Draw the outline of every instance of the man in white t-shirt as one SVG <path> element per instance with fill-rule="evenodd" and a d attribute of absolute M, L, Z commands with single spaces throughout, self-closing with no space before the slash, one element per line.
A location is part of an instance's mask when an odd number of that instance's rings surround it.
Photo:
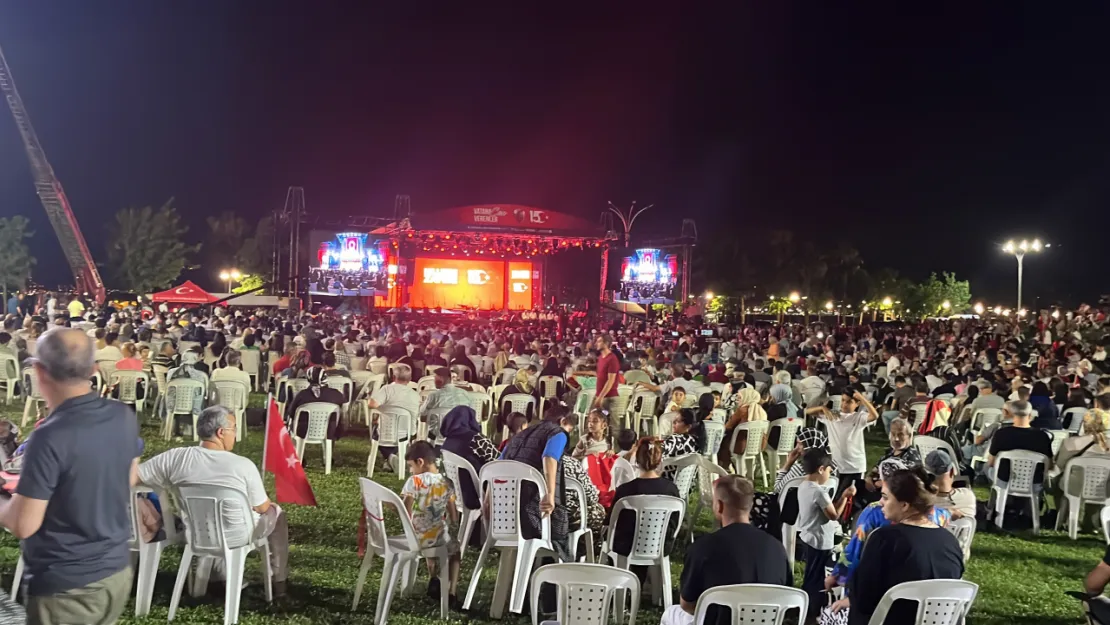
<path fill-rule="evenodd" d="M 248 459 L 232 453 L 236 434 L 236 416 L 221 406 L 213 406 L 202 411 L 197 420 L 197 432 L 201 442 L 199 446 L 170 449 L 140 464 L 138 474 L 140 482 L 154 489 L 171 490 L 183 484 L 196 484 L 230 488 L 244 493 L 252 510 L 252 518 L 247 522 L 255 536 L 268 536 L 271 555 L 274 595 L 284 595 L 287 576 L 288 548 L 288 525 L 283 511 L 269 500 L 257 467 Z M 225 517 L 225 523 L 233 527 L 243 525 L 242 518 Z"/>
<path fill-rule="evenodd" d="M 825 423 L 832 457 L 838 469 L 839 477 L 838 495 L 850 484 L 856 483 L 857 490 L 863 490 L 862 477 L 868 470 L 864 434 L 866 427 L 878 418 L 879 413 L 863 394 L 856 391 L 850 396 L 846 395 L 842 397 L 840 414 L 836 414 L 823 406 L 806 409 L 806 414 L 818 414 L 820 420 Z"/>
<path fill-rule="evenodd" d="M 376 409 L 384 413 L 405 416 L 409 417 L 409 436 L 410 440 L 417 434 L 420 397 L 418 392 L 407 385 L 411 380 L 411 370 L 406 367 L 398 367 L 393 382 L 380 387 L 374 391 L 368 402 L 368 407 L 372 410 Z M 382 446 L 379 449 L 391 470 L 395 467 L 394 462 L 404 462 L 404 459 L 395 460 L 397 448 Z"/>
<path fill-rule="evenodd" d="M 798 388 L 804 399 L 813 400 L 817 398 L 825 392 L 826 385 L 824 380 L 818 376 L 815 368 L 812 365 L 807 368 L 805 377 L 798 382 Z"/>
<path fill-rule="evenodd" d="M 887 377 L 889 378 L 899 373 L 900 373 L 901 362 L 896 355 L 890 352 L 885 353 L 889 356 L 886 364 L 887 366 Z"/>
<path fill-rule="evenodd" d="M 241 365 L 241 352 L 232 348 L 226 352 L 225 356 L 226 362 L 226 366 L 214 370 L 211 375 L 211 382 L 228 381 L 236 381 L 244 384 L 248 393 L 252 386 L 250 377 L 248 373 L 242 370 Z"/>

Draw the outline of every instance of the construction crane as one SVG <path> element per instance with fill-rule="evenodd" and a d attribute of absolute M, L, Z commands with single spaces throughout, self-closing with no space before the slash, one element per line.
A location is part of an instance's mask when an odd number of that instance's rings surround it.
<path fill-rule="evenodd" d="M 15 85 L 12 75 L 2 51 L 0 49 L 0 90 L 4 94 L 24 143 L 34 180 L 36 191 L 54 229 L 66 258 L 74 275 L 78 292 L 92 295 L 99 306 L 106 300 L 106 289 L 85 241 L 61 184 L 47 160 Z"/>

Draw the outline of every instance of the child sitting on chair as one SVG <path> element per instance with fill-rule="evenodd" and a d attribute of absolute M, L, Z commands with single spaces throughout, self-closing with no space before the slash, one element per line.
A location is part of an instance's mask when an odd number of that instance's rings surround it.
<path fill-rule="evenodd" d="M 412 521 L 416 536 L 422 549 L 446 545 L 450 554 L 449 567 L 449 603 L 454 607 L 460 605 L 457 598 L 457 586 L 460 564 L 458 544 L 451 539 L 448 521 L 449 516 L 452 524 L 457 524 L 459 520 L 454 489 L 445 476 L 439 473 L 436 463 L 436 451 L 427 441 L 417 441 L 409 446 L 405 458 L 411 475 L 402 487 L 401 496 Z M 441 587 L 436 568 L 437 560 L 427 559 L 430 578 L 427 592 L 429 597 L 439 600 Z"/>

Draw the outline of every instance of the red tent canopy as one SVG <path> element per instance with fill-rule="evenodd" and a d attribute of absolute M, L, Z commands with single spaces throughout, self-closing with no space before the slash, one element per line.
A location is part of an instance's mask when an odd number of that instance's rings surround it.
<path fill-rule="evenodd" d="M 190 281 L 185 281 L 182 285 L 162 292 L 156 293 L 151 296 L 154 302 L 162 302 L 192 304 L 209 304 L 219 300 Z"/>

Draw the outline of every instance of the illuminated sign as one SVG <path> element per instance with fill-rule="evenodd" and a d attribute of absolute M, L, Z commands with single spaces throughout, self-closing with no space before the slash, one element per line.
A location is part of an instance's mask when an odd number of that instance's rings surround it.
<path fill-rule="evenodd" d="M 467 283 L 471 285 L 482 285 L 486 284 L 490 281 L 490 277 L 489 273 L 481 269 L 469 269 L 467 272 Z"/>
<path fill-rule="evenodd" d="M 518 293 L 524 293 L 528 291 L 529 286 L 527 283 L 519 282 L 511 282 L 513 292 Z"/>
<path fill-rule="evenodd" d="M 454 285 L 458 284 L 458 269 L 454 268 L 445 268 L 425 267 L 423 270 L 423 284 L 447 284 Z"/>
<path fill-rule="evenodd" d="M 531 279 L 531 270 L 521 270 L 517 269 L 511 271 L 511 279 L 516 280 L 527 280 Z"/>

